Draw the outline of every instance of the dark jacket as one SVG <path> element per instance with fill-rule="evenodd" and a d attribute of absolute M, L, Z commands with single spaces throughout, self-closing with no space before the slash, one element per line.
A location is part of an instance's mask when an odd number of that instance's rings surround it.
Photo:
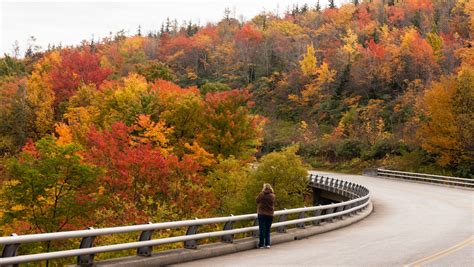
<path fill-rule="evenodd" d="M 257 207 L 257 213 L 261 215 L 273 216 L 274 212 L 274 207 L 275 195 L 271 190 L 267 189 L 264 191 L 259 193 L 259 194 L 256 199 Z"/>

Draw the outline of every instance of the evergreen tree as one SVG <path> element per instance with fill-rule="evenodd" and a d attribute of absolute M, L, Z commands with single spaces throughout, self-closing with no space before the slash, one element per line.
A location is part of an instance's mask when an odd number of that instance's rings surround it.
<path fill-rule="evenodd" d="M 230 23 L 230 14 L 231 12 L 229 8 L 225 8 L 224 13 L 224 20 L 228 23 Z"/>
<path fill-rule="evenodd" d="M 309 9 L 307 4 L 305 3 L 301 9 L 301 13 L 304 14 L 309 10 L 307 9 Z"/>
<path fill-rule="evenodd" d="M 141 29 L 141 25 L 138 25 L 137 36 L 142 36 Z"/>

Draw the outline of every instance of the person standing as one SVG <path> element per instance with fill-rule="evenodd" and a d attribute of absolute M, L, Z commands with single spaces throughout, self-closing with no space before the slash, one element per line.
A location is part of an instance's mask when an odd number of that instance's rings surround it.
<path fill-rule="evenodd" d="M 262 190 L 259 194 L 256 199 L 259 228 L 259 239 L 258 248 L 270 248 L 271 243 L 270 240 L 270 235 L 271 225 L 273 221 L 275 195 L 273 189 L 269 183 L 265 183 Z"/>

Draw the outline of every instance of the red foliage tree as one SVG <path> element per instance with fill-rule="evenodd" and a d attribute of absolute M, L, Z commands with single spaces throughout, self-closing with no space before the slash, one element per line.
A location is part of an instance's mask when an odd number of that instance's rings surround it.
<path fill-rule="evenodd" d="M 433 9 L 433 1 L 429 0 L 408 0 L 403 4 L 405 4 L 407 9 L 409 12 L 424 11 L 432 11 Z"/>
<path fill-rule="evenodd" d="M 206 115 L 207 128 L 204 135 L 200 137 L 200 142 L 207 150 L 215 155 L 220 155 L 227 157 L 232 155 L 238 158 L 247 158 L 256 152 L 256 147 L 260 144 L 262 135 L 262 128 L 264 121 L 262 117 L 250 115 L 248 110 L 253 104 L 250 93 L 246 90 L 236 90 L 213 93 L 208 93 L 205 100 L 206 104 Z"/>
<path fill-rule="evenodd" d="M 192 39 L 187 36 L 184 34 L 180 34 L 178 35 L 170 38 L 163 42 L 163 46 L 161 46 L 160 51 L 161 55 L 162 55 L 166 58 L 171 57 L 180 51 L 187 52 L 191 49 L 192 49 L 192 43 L 193 45 Z"/>
<path fill-rule="evenodd" d="M 362 29 L 366 27 L 373 19 L 372 20 L 372 15 L 373 14 L 369 13 L 368 7 L 369 8 L 366 4 L 362 4 L 358 6 L 357 13 L 357 23 L 359 28 Z"/>
<path fill-rule="evenodd" d="M 129 135 L 132 129 L 124 124 L 120 122 L 113 125 L 110 130 L 105 130 L 101 132 L 95 129 L 91 129 L 89 136 L 89 144 L 91 148 L 88 154 L 89 159 L 96 164 L 107 169 L 106 173 L 102 178 L 109 191 L 122 197 L 134 201 L 138 201 L 139 191 L 143 189 L 139 184 L 146 183 L 153 185 L 152 190 L 156 190 L 167 191 L 167 185 L 160 176 L 166 176 L 168 173 L 163 155 L 153 150 L 149 145 L 143 144 L 138 144 L 132 147 Z"/>
<path fill-rule="evenodd" d="M 68 99 L 82 83 L 87 84 L 94 84 L 98 87 L 107 77 L 111 72 L 110 70 L 100 66 L 100 59 L 98 54 L 93 53 L 87 49 L 77 50 L 66 49 L 61 52 L 61 60 L 59 65 L 54 65 L 50 73 L 52 86 L 56 96 L 55 100 L 56 104 L 64 101 Z"/>
<path fill-rule="evenodd" d="M 395 6 L 390 6 L 386 8 L 388 9 L 387 10 L 388 21 L 391 25 L 399 27 L 401 24 L 405 19 L 405 10 L 402 8 Z"/>
<path fill-rule="evenodd" d="M 152 147 L 152 145 L 132 142 L 131 135 L 133 129 L 120 122 L 115 124 L 108 130 L 99 131 L 92 128 L 89 134 L 89 143 L 90 149 L 86 156 L 89 161 L 103 168 L 105 172 L 100 179 L 107 193 L 112 197 L 108 207 L 117 211 L 116 217 L 119 223 L 142 223 L 150 219 L 156 211 L 158 202 L 160 207 L 175 208 L 175 212 L 182 215 L 188 215 L 200 213 L 204 214 L 212 203 L 212 198 L 203 188 L 204 181 L 200 174 L 201 166 L 189 157 L 185 157 L 181 160 L 173 155 L 164 156 L 159 150 Z M 193 197 L 200 194 L 200 198 Z"/>
<path fill-rule="evenodd" d="M 237 30 L 235 37 L 237 42 L 255 42 L 257 43 L 261 41 L 263 37 L 262 33 L 257 29 L 255 28 L 250 24 L 245 24 L 238 32 Z"/>
<path fill-rule="evenodd" d="M 383 59 L 385 57 L 386 51 L 383 45 L 382 44 L 378 44 L 373 40 L 375 39 L 371 39 L 367 42 L 368 52 L 368 53 L 379 59 Z"/>

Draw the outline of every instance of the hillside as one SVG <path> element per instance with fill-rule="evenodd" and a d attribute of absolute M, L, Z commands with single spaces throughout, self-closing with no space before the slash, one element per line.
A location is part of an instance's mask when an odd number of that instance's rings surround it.
<path fill-rule="evenodd" d="M 86 41 L 73 47 L 50 46 L 44 51 L 31 46 L 23 57 L 6 55 L 0 59 L 0 139 L 2 195 L 0 216 L 4 225 L 0 232 L 43 232 L 82 228 L 88 225 L 110 225 L 175 219 L 252 210 L 254 190 L 271 177 L 280 179 L 281 206 L 290 207 L 302 199 L 306 166 L 300 159 L 317 168 L 356 172 L 368 167 L 385 166 L 397 169 L 469 177 L 474 177 L 474 2 L 469 0 L 360 1 L 326 9 L 311 5 L 294 6 L 282 16 L 264 12 L 248 21 L 236 20 L 226 10 L 221 21 L 209 25 L 178 24 L 170 19 L 155 31 L 128 36 L 122 31 L 96 42 Z M 295 188 L 284 188 L 289 184 L 295 184 Z"/>

